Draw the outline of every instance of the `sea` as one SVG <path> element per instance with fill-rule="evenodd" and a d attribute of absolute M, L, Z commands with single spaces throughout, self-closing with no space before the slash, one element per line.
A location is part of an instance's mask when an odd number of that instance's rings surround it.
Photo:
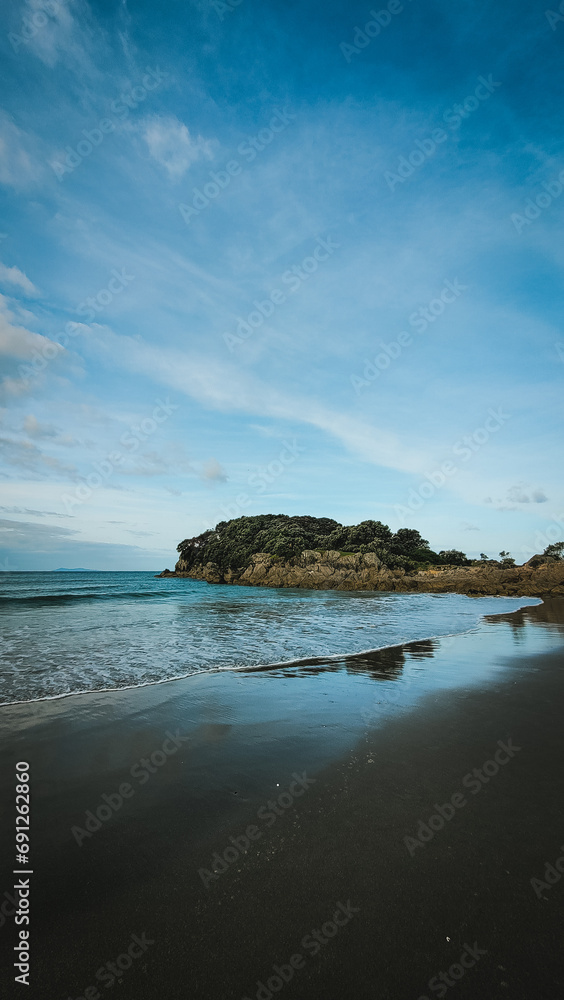
<path fill-rule="evenodd" d="M 151 572 L 0 572 L 0 705 L 60 698 L 75 694 L 147 686 L 206 672 L 277 668 L 317 662 L 329 663 L 413 641 L 453 636 L 477 629 L 485 616 L 506 613 L 541 602 L 533 598 L 471 597 L 454 594 L 421 594 L 327 591 L 213 585 L 185 578 L 158 578 Z"/>

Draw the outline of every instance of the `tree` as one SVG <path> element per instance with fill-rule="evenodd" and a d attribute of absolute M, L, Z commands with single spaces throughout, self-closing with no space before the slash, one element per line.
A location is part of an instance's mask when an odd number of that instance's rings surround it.
<path fill-rule="evenodd" d="M 469 561 L 467 558 L 466 554 L 459 550 L 453 550 L 439 551 L 439 556 L 442 562 L 449 565 L 466 565 Z"/>
<path fill-rule="evenodd" d="M 429 545 L 428 541 L 423 538 L 416 529 L 401 528 L 392 536 L 391 545 L 391 550 L 395 553 L 409 556 L 417 550 L 424 549 L 428 549 Z"/>
<path fill-rule="evenodd" d="M 560 541 L 555 543 L 549 544 L 544 551 L 543 555 L 554 558 L 559 559 L 564 559 L 564 541 Z"/>
<path fill-rule="evenodd" d="M 501 558 L 501 564 L 502 568 L 510 568 L 515 566 L 515 559 L 511 556 L 509 552 L 502 550 L 499 554 Z"/>
<path fill-rule="evenodd" d="M 330 549 L 358 553 L 375 553 L 382 564 L 390 568 L 414 569 L 422 565 L 442 563 L 442 557 L 431 550 L 428 543 L 416 529 L 400 528 L 394 535 L 387 525 L 375 520 L 366 520 L 356 525 L 345 526 L 330 518 L 318 518 L 311 516 L 290 516 L 282 514 L 252 515 L 219 522 L 213 530 L 208 530 L 197 536 L 183 540 L 178 546 L 185 571 L 210 562 L 216 566 L 222 577 L 228 569 L 238 571 L 248 566 L 253 555 L 262 552 L 282 560 L 289 560 L 307 550 L 325 551 Z M 465 554 L 452 550 L 446 554 L 452 563 L 463 564 L 467 562 Z"/>
<path fill-rule="evenodd" d="M 480 560 L 484 561 L 488 561 L 489 559 L 489 557 L 484 553 L 480 553 Z"/>

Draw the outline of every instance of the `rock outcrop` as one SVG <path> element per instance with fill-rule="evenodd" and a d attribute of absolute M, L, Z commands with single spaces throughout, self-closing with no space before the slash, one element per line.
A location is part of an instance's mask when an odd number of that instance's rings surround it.
<path fill-rule="evenodd" d="M 166 570 L 160 575 L 164 577 L 187 577 L 217 584 L 223 583 L 247 586 L 344 590 L 349 591 L 453 592 L 470 595 L 532 596 L 540 597 L 564 595 L 564 560 L 545 561 L 539 556 L 522 566 L 507 568 L 485 563 L 469 567 L 445 566 L 409 573 L 401 569 L 392 570 L 385 567 L 374 553 L 342 553 L 335 551 L 323 552 L 310 550 L 284 562 L 266 553 L 255 553 L 245 569 L 221 571 L 215 563 L 198 564 L 189 569 L 182 559 L 178 560 L 174 573 Z"/>

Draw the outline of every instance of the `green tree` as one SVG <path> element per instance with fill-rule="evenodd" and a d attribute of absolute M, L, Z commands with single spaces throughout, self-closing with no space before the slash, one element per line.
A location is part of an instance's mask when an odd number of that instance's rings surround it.
<path fill-rule="evenodd" d="M 442 562 L 449 565 L 467 565 L 469 561 L 465 553 L 459 550 L 443 550 L 439 552 L 439 556 Z"/>
<path fill-rule="evenodd" d="M 509 552 L 502 550 L 499 554 L 501 558 L 501 564 L 502 568 L 510 568 L 515 566 L 515 559 L 511 556 Z"/>
<path fill-rule="evenodd" d="M 391 550 L 395 553 L 402 555 L 410 556 L 417 550 L 428 549 L 429 545 L 428 541 L 423 538 L 416 529 L 400 528 L 393 536 L 391 542 Z"/>
<path fill-rule="evenodd" d="M 387 567 L 409 569 L 428 563 L 440 562 L 440 556 L 430 550 L 428 542 L 415 529 L 401 528 L 394 535 L 389 527 L 380 521 L 366 520 L 357 525 L 345 526 L 330 518 L 317 518 L 308 515 L 300 516 L 268 514 L 242 517 L 218 523 L 215 529 L 181 541 L 177 548 L 188 571 L 197 564 L 214 563 L 223 575 L 228 569 L 239 570 L 246 567 L 254 554 L 264 552 L 283 560 L 288 560 L 308 549 L 319 550 L 334 549 L 353 552 L 374 552 Z"/>
<path fill-rule="evenodd" d="M 553 558 L 560 559 L 564 559 L 564 541 L 554 543 L 550 544 L 544 549 L 543 555 Z"/>

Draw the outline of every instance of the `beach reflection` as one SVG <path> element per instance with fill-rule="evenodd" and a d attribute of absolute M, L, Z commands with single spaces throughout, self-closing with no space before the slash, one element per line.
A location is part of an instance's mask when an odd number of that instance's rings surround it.
<path fill-rule="evenodd" d="M 378 682 L 378 688 L 365 700 L 360 713 L 366 723 L 373 722 L 386 706 L 407 707 L 426 691 L 469 686 L 486 680 L 504 668 L 502 659 L 492 667 L 494 653 L 506 653 L 508 636 L 513 644 L 532 654 L 554 646 L 554 636 L 564 636 L 564 598 L 548 598 L 543 604 L 528 606 L 514 612 L 485 616 L 478 627 L 469 631 L 486 641 L 488 657 L 465 656 L 464 651 L 470 648 L 460 644 L 460 634 L 415 641 L 340 658 L 313 658 L 302 663 L 268 669 L 269 673 L 281 677 L 314 677 L 329 673 L 342 673 Z"/>
<path fill-rule="evenodd" d="M 529 624 L 544 627 L 555 633 L 564 634 L 564 624 L 562 618 L 562 611 L 564 603 L 564 597 L 556 597 L 552 598 L 546 598 L 542 604 L 522 608 L 516 612 L 484 616 L 484 621 L 487 625 L 494 626 L 502 622 L 509 624 L 513 631 L 517 633 Z"/>

